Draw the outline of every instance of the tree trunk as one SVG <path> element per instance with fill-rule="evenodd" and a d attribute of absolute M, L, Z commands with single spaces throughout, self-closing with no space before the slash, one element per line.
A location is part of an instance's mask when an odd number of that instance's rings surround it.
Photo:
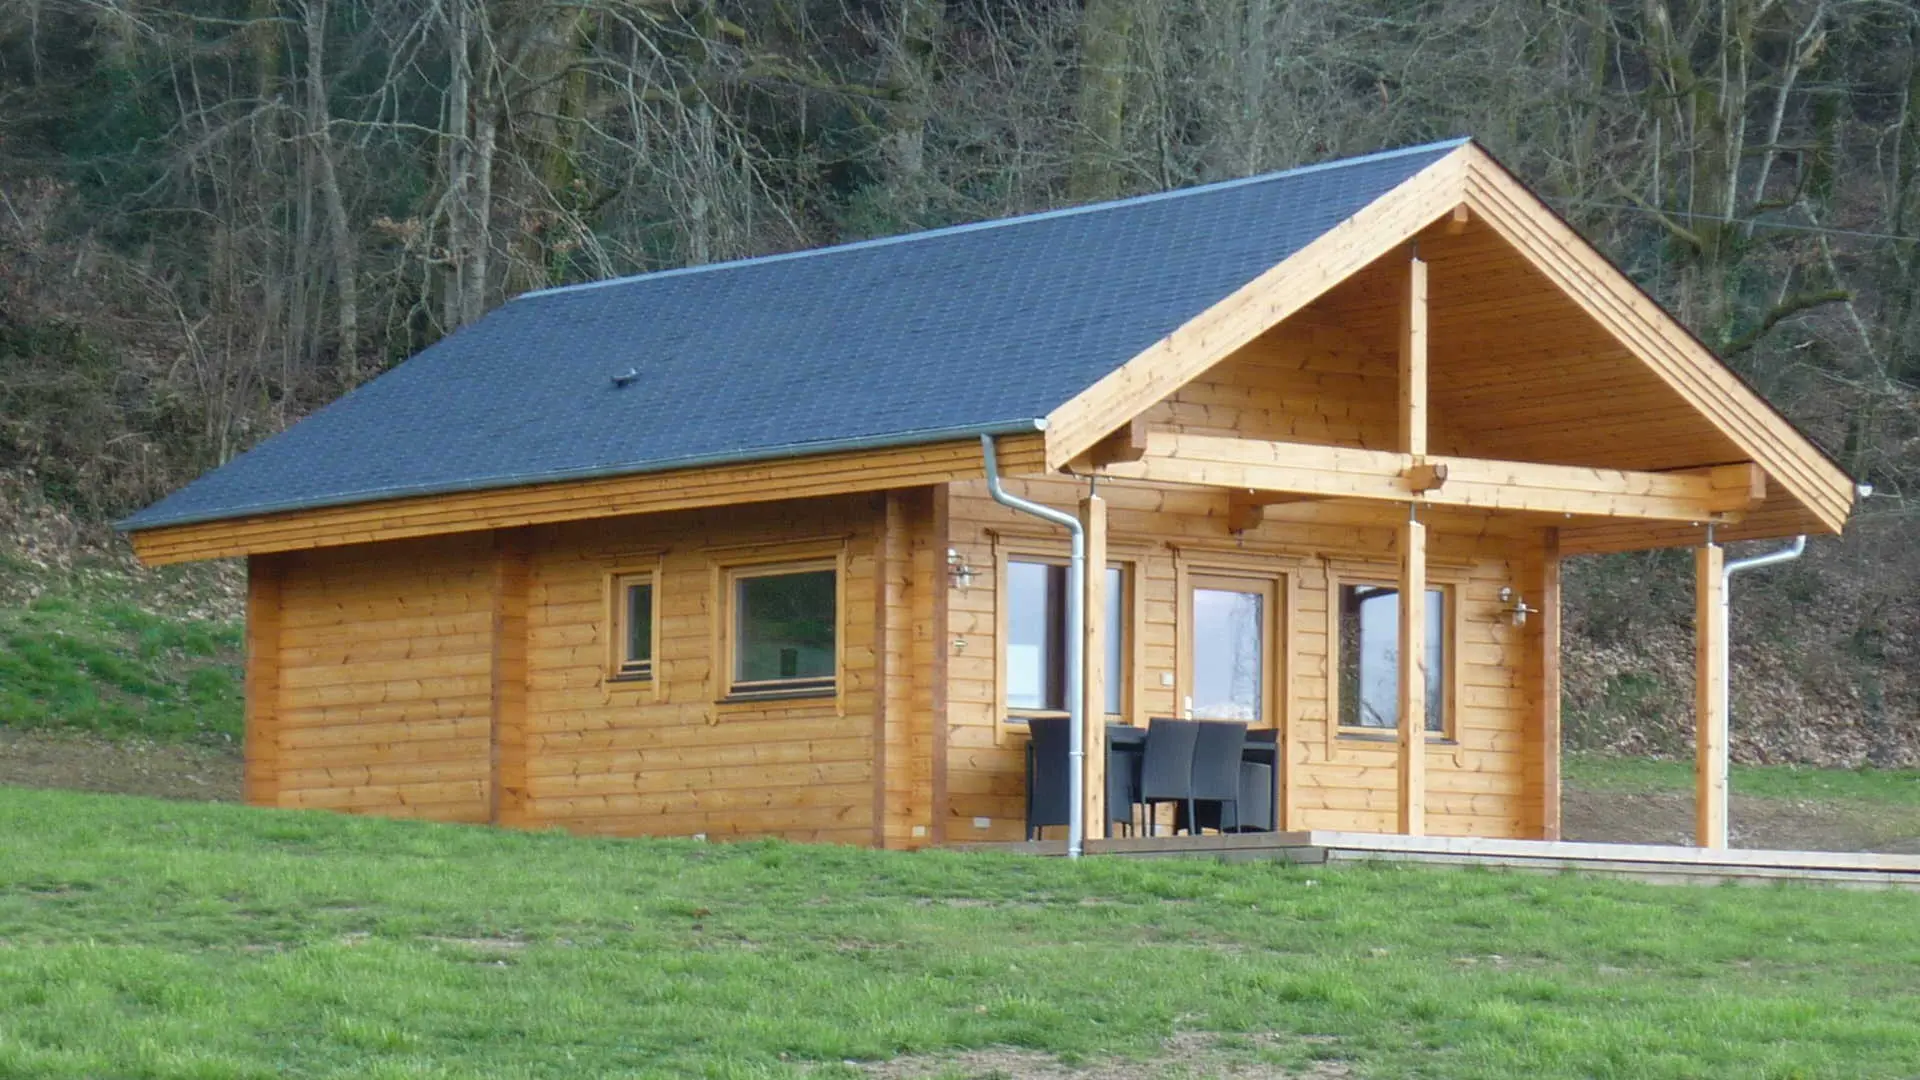
<path fill-rule="evenodd" d="M 337 356 L 349 382 L 358 383 L 358 297 L 354 243 L 335 166 L 330 127 L 330 114 L 324 74 L 327 0 L 307 0 L 305 13 L 307 129 L 314 181 L 324 206 L 337 302 L 336 320 Z"/>
<path fill-rule="evenodd" d="M 1080 27 L 1080 63 L 1074 134 L 1068 182 L 1068 197 L 1077 203 L 1117 197 L 1123 187 L 1120 164 L 1123 154 L 1129 78 L 1129 37 L 1135 21 L 1134 0 L 1087 0 Z"/>

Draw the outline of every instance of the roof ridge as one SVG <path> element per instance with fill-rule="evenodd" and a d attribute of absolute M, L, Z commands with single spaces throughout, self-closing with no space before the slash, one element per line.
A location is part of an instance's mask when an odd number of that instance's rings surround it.
<path fill-rule="evenodd" d="M 531 298 L 586 291 L 650 279 L 666 278 L 887 246 L 1059 218 L 1069 217 L 1213 192 L 1462 146 L 1472 142 L 1471 136 L 1454 138 L 1310 164 L 1288 169 L 1130 197 L 811 248 L 692 266 L 685 266 L 528 291 L 512 298 L 508 303 Z"/>

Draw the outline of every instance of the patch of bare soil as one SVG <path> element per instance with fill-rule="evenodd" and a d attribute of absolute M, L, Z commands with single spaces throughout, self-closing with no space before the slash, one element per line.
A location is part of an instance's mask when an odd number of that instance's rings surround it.
<path fill-rule="evenodd" d="M 1162 1080 L 1166 1078 L 1232 1077 L 1241 1080 L 1343 1080 L 1354 1075 L 1348 1066 L 1336 1060 L 1318 1060 L 1297 1069 L 1261 1059 L 1260 1049 L 1303 1042 L 1331 1042 L 1328 1038 L 1291 1039 L 1270 1035 L 1223 1037 L 1203 1032 L 1185 1032 L 1166 1040 L 1151 1059 L 1108 1058 L 1071 1064 L 1037 1051 L 1001 1047 L 943 1055 L 917 1055 L 862 1065 L 863 1074 L 876 1080 L 1121 1080 Z"/>
<path fill-rule="evenodd" d="M 1729 801 L 1730 837 L 1733 847 L 1755 849 L 1920 853 L 1920 809 L 1904 806 L 1839 802 L 1822 802 L 1734 795 Z M 1672 792 L 1646 793 L 1589 792 L 1568 788 L 1563 799 L 1563 836 L 1569 840 L 1691 845 L 1694 833 L 1694 801 L 1691 793 Z"/>
<path fill-rule="evenodd" d="M 0 785 L 129 794 L 198 801 L 239 801 L 241 797 L 241 757 L 237 750 L 193 744 L 121 739 L 111 740 L 81 734 L 0 729 Z"/>

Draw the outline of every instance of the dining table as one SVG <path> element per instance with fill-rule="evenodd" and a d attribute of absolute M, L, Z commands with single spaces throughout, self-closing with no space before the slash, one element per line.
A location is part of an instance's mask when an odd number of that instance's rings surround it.
<path fill-rule="evenodd" d="M 1122 723 L 1109 723 L 1107 727 L 1106 752 L 1109 775 L 1131 775 L 1132 781 L 1129 790 L 1138 792 L 1140 771 L 1149 737 L 1149 728 Z M 1277 729 L 1249 727 L 1242 753 L 1242 762 L 1265 765 L 1271 770 L 1277 766 Z M 1272 800 L 1268 800 L 1268 812 L 1264 827 L 1266 832 L 1278 828 Z"/>

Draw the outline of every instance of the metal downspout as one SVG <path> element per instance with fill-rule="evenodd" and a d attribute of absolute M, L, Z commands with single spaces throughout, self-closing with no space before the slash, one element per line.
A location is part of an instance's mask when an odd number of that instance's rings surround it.
<path fill-rule="evenodd" d="M 1003 489 L 998 469 L 995 439 L 992 435 L 981 435 L 987 485 L 995 502 L 1068 529 L 1071 548 L 1067 588 L 1066 634 L 1067 693 L 1069 720 L 1069 818 L 1068 857 L 1077 858 L 1083 854 L 1085 832 L 1084 809 L 1084 650 L 1086 615 L 1084 610 L 1086 545 L 1084 525 L 1073 515 L 1015 496 Z"/>
<path fill-rule="evenodd" d="M 1726 702 L 1730 729 L 1731 724 L 1730 671 L 1730 614 L 1732 576 L 1738 572 L 1791 561 L 1800 557 L 1806 548 L 1807 536 L 1803 534 L 1798 536 L 1786 547 L 1774 551 L 1725 562 L 1723 569 L 1722 602 L 1716 616 L 1718 622 L 1716 638 L 1721 649 L 1727 650 L 1729 654 L 1722 657 L 1719 669 L 1721 682 L 1721 700 Z"/>

